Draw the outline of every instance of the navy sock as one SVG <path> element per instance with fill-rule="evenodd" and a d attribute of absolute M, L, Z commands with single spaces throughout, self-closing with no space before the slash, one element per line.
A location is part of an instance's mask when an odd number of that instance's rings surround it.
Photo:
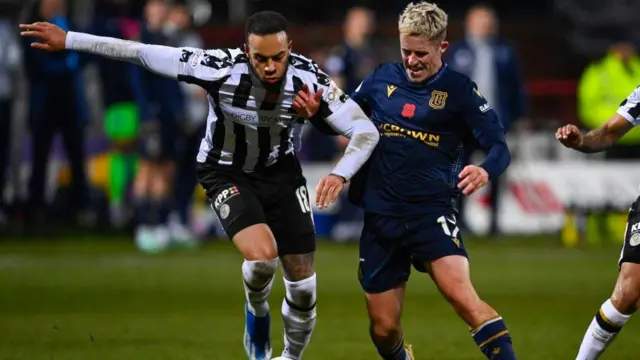
<path fill-rule="evenodd" d="M 167 225 L 169 216 L 171 210 L 169 203 L 167 199 L 153 199 L 152 204 L 152 212 L 154 219 L 153 225 Z"/>
<path fill-rule="evenodd" d="M 476 330 L 472 332 L 472 336 L 485 356 L 491 360 L 514 360 L 516 359 L 512 344 L 511 338 L 509 334 L 505 323 L 501 317 L 500 317 L 487 321 Z"/>
<path fill-rule="evenodd" d="M 149 200 L 145 197 L 136 197 L 134 200 L 134 213 L 135 221 L 137 225 L 149 225 L 151 221 L 150 215 L 151 213 L 151 208 Z"/>
<path fill-rule="evenodd" d="M 387 349 L 383 349 L 376 344 L 378 352 L 382 359 L 387 360 L 405 360 L 410 359 L 408 356 L 404 347 L 404 340 L 401 338 L 397 345 L 390 351 Z"/>

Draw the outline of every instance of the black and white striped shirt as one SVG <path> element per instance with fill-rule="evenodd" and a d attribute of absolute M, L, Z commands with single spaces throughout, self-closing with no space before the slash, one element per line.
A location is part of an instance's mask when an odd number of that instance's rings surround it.
<path fill-rule="evenodd" d="M 622 116 L 630 122 L 635 126 L 640 125 L 640 86 L 638 86 L 627 98 L 622 101 L 617 111 L 618 114 Z"/>
<path fill-rule="evenodd" d="M 330 78 L 312 61 L 299 54 L 292 52 L 282 88 L 276 93 L 268 92 L 252 74 L 248 60 L 240 49 L 218 49 L 208 50 L 151 45 L 111 38 L 95 36 L 83 33 L 68 32 L 65 47 L 114 59 L 133 62 L 161 75 L 201 86 L 209 92 L 209 105 L 208 128 L 197 158 L 198 162 L 209 162 L 236 167 L 248 172 L 255 171 L 273 164 L 283 155 L 294 152 L 292 134 L 295 126 L 299 119 L 291 105 L 298 90 L 305 84 L 313 91 L 323 88 L 323 97 L 319 113 L 334 130 L 351 139 L 345 153 L 332 172 L 348 180 L 361 168 L 373 151 L 379 139 L 378 130 L 355 102 L 343 93 Z"/>
<path fill-rule="evenodd" d="M 247 57 L 240 49 L 192 50 L 183 49 L 181 61 L 185 63 L 183 73 L 178 76 L 179 80 L 200 85 L 210 92 L 210 108 L 206 135 L 202 141 L 197 158 L 198 162 L 206 162 L 242 168 L 247 171 L 263 168 L 276 162 L 279 157 L 294 152 L 293 141 L 293 129 L 299 119 L 292 107 L 293 100 L 304 83 L 315 91 L 320 88 L 324 89 L 325 115 L 329 115 L 345 104 L 347 99 L 326 74 L 321 71 L 313 61 L 299 54 L 292 53 L 282 87 L 280 92 L 268 92 L 262 84 L 251 72 Z"/>

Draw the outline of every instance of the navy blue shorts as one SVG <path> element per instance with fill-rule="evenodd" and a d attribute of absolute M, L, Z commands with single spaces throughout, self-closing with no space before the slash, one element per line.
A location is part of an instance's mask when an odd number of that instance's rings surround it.
<path fill-rule="evenodd" d="M 426 272 L 425 264 L 446 256 L 453 255 L 467 256 L 459 229 L 456 224 L 455 215 L 437 216 L 428 216 L 416 218 L 406 218 L 394 217 L 370 213 L 366 213 L 359 248 L 359 261 L 358 278 L 366 293 L 380 293 L 394 288 L 406 282 L 409 278 L 412 264 L 417 271 Z"/>

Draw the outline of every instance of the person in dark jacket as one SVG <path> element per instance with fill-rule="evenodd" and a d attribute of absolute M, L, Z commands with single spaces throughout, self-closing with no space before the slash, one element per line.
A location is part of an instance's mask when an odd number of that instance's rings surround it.
<path fill-rule="evenodd" d="M 143 84 L 149 103 L 149 117 L 143 120 L 139 137 L 141 141 L 141 159 L 133 190 L 138 210 L 135 240 L 138 247 L 141 251 L 156 252 L 165 250 L 169 244 L 170 236 L 168 220 L 171 209 L 171 194 L 177 148 L 178 123 L 184 115 L 184 98 L 178 82 L 146 71 L 142 73 Z M 166 23 L 169 9 L 168 5 L 162 0 L 148 0 L 145 9 L 145 20 L 140 37 L 140 42 L 147 44 L 167 45 L 168 38 L 163 32 L 163 27 Z"/>
<path fill-rule="evenodd" d="M 79 216 L 83 214 L 89 204 L 89 192 L 85 167 L 85 139 L 84 128 L 88 120 L 88 114 L 81 74 L 79 54 L 75 52 L 55 53 L 38 51 L 30 46 L 31 39 L 24 39 L 23 43 L 25 72 L 29 82 L 29 120 L 28 125 L 32 138 L 32 170 L 29 185 L 28 211 L 30 215 L 40 217 L 44 212 L 44 196 L 46 171 L 54 137 L 58 131 L 62 136 L 63 143 L 72 174 L 70 199 Z M 33 4 L 30 21 L 48 21 L 66 30 L 70 29 L 71 25 L 66 13 L 66 4 L 64 0 L 42 0 Z"/>

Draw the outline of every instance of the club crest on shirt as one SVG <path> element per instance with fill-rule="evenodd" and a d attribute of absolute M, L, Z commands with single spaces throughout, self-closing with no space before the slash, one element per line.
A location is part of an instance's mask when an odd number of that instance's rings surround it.
<path fill-rule="evenodd" d="M 431 97 L 429 101 L 429 106 L 434 109 L 441 109 L 445 107 L 447 96 L 448 98 L 448 93 L 443 91 L 433 90 L 431 94 Z"/>

